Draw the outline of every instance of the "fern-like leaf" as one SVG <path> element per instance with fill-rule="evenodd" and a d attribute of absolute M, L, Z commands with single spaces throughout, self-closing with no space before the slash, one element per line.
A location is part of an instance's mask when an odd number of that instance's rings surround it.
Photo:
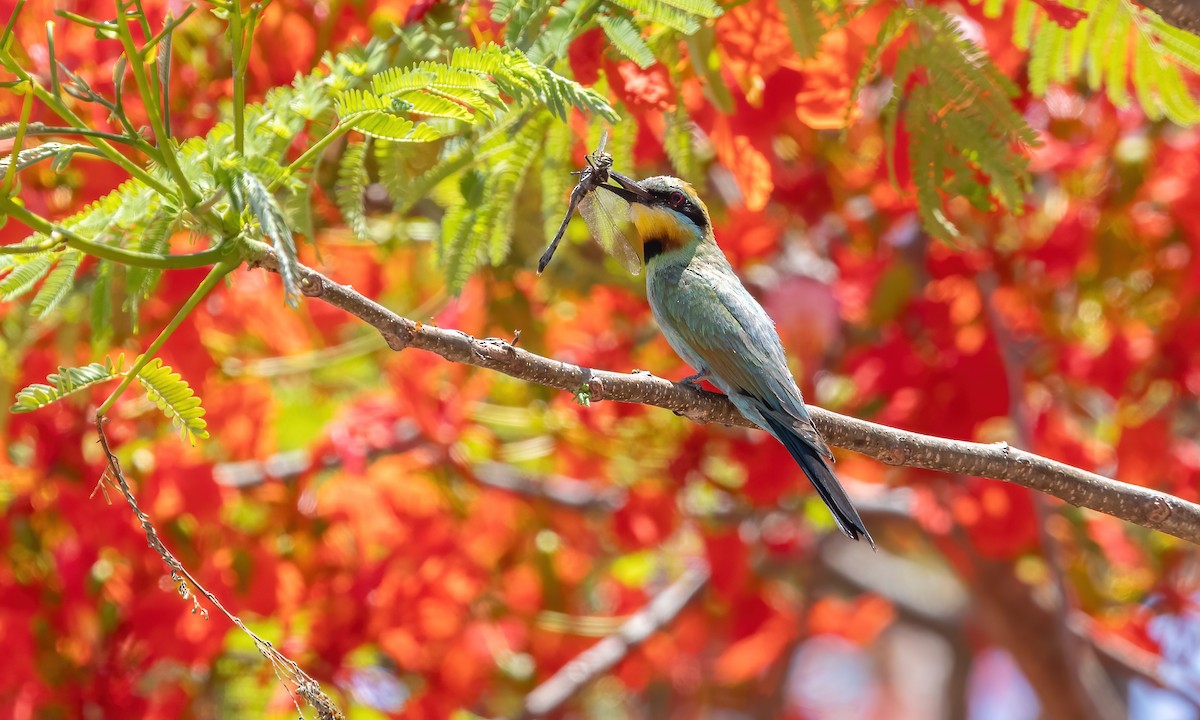
<path fill-rule="evenodd" d="M 46 377 L 49 384 L 34 383 L 24 388 L 17 393 L 14 404 L 9 408 L 12 413 L 25 413 L 34 411 L 59 401 L 72 394 L 77 393 L 99 384 L 122 376 L 123 355 L 115 361 L 108 359 L 104 364 L 94 363 L 81 367 L 59 367 L 58 371 Z"/>
<path fill-rule="evenodd" d="M 366 143 L 356 143 L 348 146 L 343 154 L 338 167 L 338 177 L 334 195 L 336 203 L 347 225 L 356 237 L 363 238 L 367 235 L 364 195 L 369 178 L 365 162 L 368 148 Z"/>
<path fill-rule="evenodd" d="M 794 48 L 800 58 L 812 58 L 817 55 L 826 27 L 822 17 L 824 8 L 820 0 L 781 0 L 779 4 Z"/>
<path fill-rule="evenodd" d="M 157 406 L 180 432 L 181 438 L 194 444 L 196 438 L 207 438 L 206 421 L 202 418 L 205 413 L 200 399 L 181 376 L 156 358 L 148 363 L 138 374 L 137 378 L 147 392 L 148 399 Z"/>
<path fill-rule="evenodd" d="M 31 311 L 36 318 L 44 318 L 51 314 L 67 297 L 74 285 L 76 272 L 83 256 L 79 251 L 69 250 L 64 252 L 56 267 L 47 277 L 31 304 Z"/>
<path fill-rule="evenodd" d="M 525 125 L 513 138 L 501 161 L 489 168 L 488 187 L 485 207 L 480 214 L 485 221 L 481 230 L 487 234 L 489 259 L 493 265 L 498 265 L 509 255 L 514 229 L 514 210 L 517 194 L 534 159 L 541 148 L 550 119 L 548 114 L 542 113 Z"/>
<path fill-rule="evenodd" d="M 298 307 L 300 294 L 297 250 L 293 236 L 279 205 L 260 180 L 252 172 L 242 170 L 233 177 L 229 187 L 236 208 L 243 214 L 247 214 L 256 221 L 258 232 L 270 240 L 278 258 L 280 276 L 284 285 L 286 302 L 293 307 Z"/>
<path fill-rule="evenodd" d="M 654 55 L 642 37 L 639 30 L 632 21 L 625 17 L 619 16 L 598 15 L 595 19 L 614 47 L 623 55 L 633 61 L 641 68 L 647 68 L 655 64 L 656 60 Z"/>
<path fill-rule="evenodd" d="M 1062 26 L 1050 19 L 1035 0 L 1017 0 L 1013 31 L 1014 45 L 1030 51 L 1029 87 L 1034 95 L 1044 95 L 1050 86 L 1083 76 L 1093 91 L 1103 90 L 1115 107 L 1124 108 L 1136 101 L 1151 119 L 1167 118 L 1181 126 L 1200 123 L 1200 105 L 1192 95 L 1182 72 L 1200 73 L 1200 38 L 1166 23 L 1152 11 L 1122 0 L 1063 0 L 1063 5 L 1081 12 L 1082 17 L 1071 27 Z M 983 0 L 988 17 L 996 16 L 999 6 L 990 0 Z"/>
<path fill-rule="evenodd" d="M 990 206 L 989 196 L 1018 213 L 1031 182 L 1026 155 L 1012 152 L 1016 146 L 1037 144 L 1037 137 L 1008 99 L 1017 92 L 1011 81 L 999 71 L 981 49 L 963 35 L 952 18 L 940 9 L 928 7 L 910 12 L 927 28 L 920 42 L 904 47 L 898 55 L 894 76 L 895 86 L 903 89 L 918 68 L 924 69 L 925 81 L 912 88 L 905 99 L 902 114 L 909 137 L 909 152 L 919 214 L 928 233 L 950 242 L 960 235 L 944 211 L 942 193 L 963 196 L 980 209 Z M 892 141 L 901 107 L 898 96 L 884 110 L 884 121 L 889 143 L 889 170 L 894 180 Z M 978 179 L 977 175 L 986 176 L 986 185 Z"/>
<path fill-rule="evenodd" d="M 150 219 L 137 245 L 138 251 L 162 256 L 168 252 L 170 238 L 178 226 L 183 213 L 178 209 L 165 206 Z M 127 272 L 126 288 L 129 310 L 136 328 L 141 302 L 149 297 L 162 275 L 162 270 L 157 268 L 130 267 Z"/>
<path fill-rule="evenodd" d="M 647 21 L 659 23 L 687 35 L 695 33 L 701 26 L 701 20 L 718 17 L 723 13 L 718 6 L 709 0 L 607 0 L 612 3 L 633 12 L 637 16 Z"/>
<path fill-rule="evenodd" d="M 355 128 L 366 135 L 395 142 L 428 142 L 436 139 L 441 136 L 434 128 L 425 123 L 417 123 L 401 115 L 413 106 L 402 100 L 393 101 L 363 90 L 351 89 L 342 93 L 337 99 L 337 112 L 342 121 L 353 123 Z"/>
<path fill-rule="evenodd" d="M 49 273 L 60 254 L 48 252 L 41 254 L 26 256 L 11 272 L 0 281 L 0 300 L 7 302 L 20 297 L 31 291 L 36 284 Z"/>
<path fill-rule="evenodd" d="M 90 146 L 79 144 L 68 144 L 56 142 L 48 142 L 37 146 L 25 148 L 17 155 L 16 166 L 16 171 L 22 171 L 37 163 L 47 160 L 53 160 L 52 169 L 57 172 L 62 172 L 76 153 L 103 155 Z M 6 173 L 12 161 L 12 155 L 0 159 L 0 174 Z"/>

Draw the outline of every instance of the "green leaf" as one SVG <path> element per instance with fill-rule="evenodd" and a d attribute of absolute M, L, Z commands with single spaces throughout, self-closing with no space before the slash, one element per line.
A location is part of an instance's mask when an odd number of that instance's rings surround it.
<path fill-rule="evenodd" d="M 40 145 L 23 149 L 17 156 L 16 172 L 22 171 L 33 165 L 46 160 L 53 160 L 52 167 L 56 172 L 62 172 L 76 153 L 83 153 L 104 156 L 90 146 L 79 144 L 67 144 L 56 142 L 48 142 Z M 13 157 L 10 155 L 0 160 L 0 174 L 6 173 Z"/>
<path fill-rule="evenodd" d="M 978 208 L 990 209 L 992 197 L 1011 210 L 1020 211 L 1031 182 L 1026 155 L 1013 149 L 1037 143 L 1037 136 L 1008 99 L 1018 91 L 979 47 L 964 36 L 953 19 L 941 9 L 927 7 L 913 12 L 914 17 L 926 27 L 919 40 L 900 49 L 894 73 L 894 86 L 904 89 L 917 68 L 923 68 L 925 81 L 914 86 L 903 100 L 903 117 L 909 140 L 908 150 L 919 215 L 927 232 L 947 242 L 955 242 L 961 234 L 946 214 L 943 195 L 962 196 Z M 901 99 L 895 96 L 882 113 L 888 147 L 889 171 L 895 181 L 892 159 Z"/>
<path fill-rule="evenodd" d="M 113 333 L 111 326 L 112 312 L 112 274 L 114 265 L 110 263 L 99 263 L 97 270 L 93 287 L 90 305 L 90 319 L 92 331 L 92 346 L 94 350 L 102 345 Z"/>
<path fill-rule="evenodd" d="M 94 363 L 81 367 L 59 367 L 58 372 L 47 376 L 47 384 L 32 384 L 19 391 L 9 411 L 15 414 L 31 412 L 52 404 L 72 394 L 80 392 L 98 384 L 123 376 L 123 355 L 114 362 L 109 358 L 104 364 Z"/>
<path fill-rule="evenodd" d="M 633 12 L 640 19 L 651 22 L 656 22 L 676 30 L 685 35 L 692 35 L 701 27 L 701 23 L 696 13 L 691 13 L 660 0 L 607 0 L 612 3 Z"/>
<path fill-rule="evenodd" d="M 334 193 L 335 201 L 347 225 L 356 237 L 361 239 L 367 237 L 367 228 L 365 214 L 365 192 L 369 179 L 365 163 L 368 148 L 366 143 L 356 143 L 348 146 L 344 152 L 338 166 L 338 178 Z"/>
<path fill-rule="evenodd" d="M 781 0 L 780 5 L 793 46 L 800 58 L 816 58 L 826 28 L 821 16 L 822 7 L 819 0 Z"/>
<path fill-rule="evenodd" d="M 656 60 L 637 27 L 628 18 L 619 16 L 598 15 L 595 19 L 615 48 L 622 54 L 636 63 L 642 68 L 647 68 L 655 64 Z"/>
<path fill-rule="evenodd" d="M 141 252 L 157 255 L 168 255 L 170 238 L 180 223 L 182 212 L 179 208 L 175 208 L 164 205 L 151 219 L 140 239 L 136 249 Z M 136 328 L 141 302 L 148 298 L 161 277 L 163 270 L 155 268 L 128 267 L 126 279 L 126 289 L 129 310 Z"/>
<path fill-rule="evenodd" d="M 40 319 L 48 316 L 61 304 L 69 294 L 74 285 L 75 277 L 79 264 L 82 258 L 82 253 L 74 250 L 67 250 L 62 256 L 54 270 L 50 273 L 32 302 L 31 309 L 34 316 Z"/>
<path fill-rule="evenodd" d="M 350 89 L 339 95 L 337 102 L 337 112 L 342 121 L 353 123 L 356 130 L 370 136 L 395 142 L 428 142 L 438 138 L 442 135 L 428 124 L 415 122 L 403 116 L 406 112 L 403 100 L 397 100 L 398 104 L 394 104 L 391 99 L 383 98 L 366 91 Z"/>
<path fill-rule="evenodd" d="M 154 358 L 138 374 L 137 379 L 146 389 L 148 399 L 157 406 L 180 432 L 181 438 L 194 444 L 196 438 L 207 438 L 206 421 L 202 418 L 205 413 L 200 400 L 186 382 L 168 366 L 162 364 L 161 359 Z"/>
<path fill-rule="evenodd" d="M 48 252 L 43 254 L 25 256 L 22 263 L 18 264 L 9 274 L 0 281 L 0 300 L 7 302 L 22 296 L 32 290 L 36 283 L 48 274 L 58 258 L 60 254 Z"/>
<path fill-rule="evenodd" d="M 269 193 L 263 183 L 253 173 L 244 170 L 235 175 L 230 186 L 231 193 L 236 209 L 243 214 L 249 214 L 257 223 L 256 231 L 270 240 L 278 258 L 280 276 L 284 285 L 286 302 L 293 307 L 298 307 L 300 294 L 297 250 L 292 233 L 274 196 Z"/>

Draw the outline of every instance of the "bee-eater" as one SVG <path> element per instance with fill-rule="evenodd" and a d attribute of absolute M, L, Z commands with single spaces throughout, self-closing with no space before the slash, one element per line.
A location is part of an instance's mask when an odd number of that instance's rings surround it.
<path fill-rule="evenodd" d="M 854 540 L 864 537 L 875 546 L 851 500 L 831 470 L 832 453 L 811 420 L 800 391 L 788 367 L 782 343 L 771 318 L 740 281 L 716 242 L 707 209 L 691 185 L 674 177 L 660 176 L 636 182 L 614 171 L 610 175 L 620 186 L 600 185 L 629 202 L 631 218 L 642 243 L 650 308 L 669 345 L 698 373 L 682 381 L 694 386 L 705 377 L 725 393 L 742 415 L 780 441 L 805 473 L 831 512 L 840 531 Z"/>

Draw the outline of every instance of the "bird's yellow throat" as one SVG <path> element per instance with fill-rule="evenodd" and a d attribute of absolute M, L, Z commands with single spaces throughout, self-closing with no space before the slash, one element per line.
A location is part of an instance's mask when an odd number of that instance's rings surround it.
<path fill-rule="evenodd" d="M 695 235 L 677 215 L 663 208 L 638 204 L 631 206 L 631 217 L 643 244 L 653 241 L 661 242 L 665 251 L 682 248 L 694 239 Z"/>

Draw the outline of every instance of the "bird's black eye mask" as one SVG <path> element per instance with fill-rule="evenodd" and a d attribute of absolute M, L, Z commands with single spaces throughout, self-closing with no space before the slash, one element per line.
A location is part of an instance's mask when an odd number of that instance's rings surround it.
<path fill-rule="evenodd" d="M 628 202 L 668 207 L 685 216 L 702 231 L 708 228 L 708 222 L 703 211 L 678 190 L 651 190 L 613 171 L 610 175 L 622 186 L 620 187 L 604 184 L 599 186 L 623 198 Z"/>
<path fill-rule="evenodd" d="M 708 223 L 703 212 L 680 191 L 666 191 L 650 190 L 650 194 L 654 199 L 654 203 L 670 208 L 683 215 L 693 222 L 701 230 L 707 229 Z"/>

